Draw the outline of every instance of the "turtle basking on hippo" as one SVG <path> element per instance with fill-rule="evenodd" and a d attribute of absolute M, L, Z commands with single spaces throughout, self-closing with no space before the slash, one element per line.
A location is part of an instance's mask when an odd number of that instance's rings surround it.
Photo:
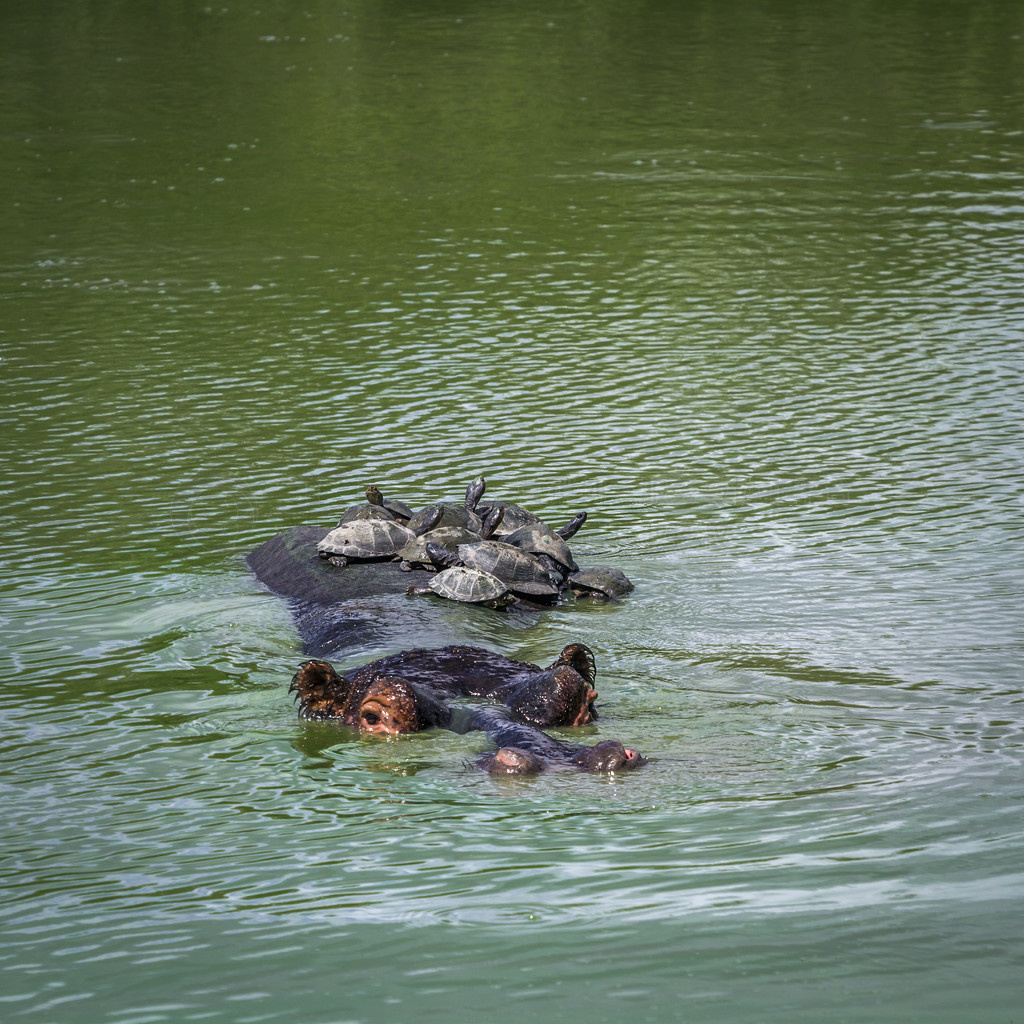
<path fill-rule="evenodd" d="M 532 512 L 509 501 L 482 501 L 487 483 L 480 476 L 467 487 L 464 501 L 434 501 L 416 510 L 372 485 L 365 489 L 366 501 L 346 509 L 333 529 L 301 525 L 275 536 L 246 556 L 251 570 L 268 588 L 289 599 L 306 652 L 323 657 L 358 647 L 399 645 L 410 636 L 429 642 L 465 620 L 439 610 L 446 601 L 510 609 L 519 626 L 567 598 L 590 596 L 616 600 L 633 588 L 618 569 L 579 567 L 568 543 L 589 518 L 582 511 L 554 530 Z M 338 722 L 365 733 L 388 736 L 442 727 L 459 733 L 483 731 L 497 748 L 474 763 L 492 774 L 522 775 L 555 768 L 589 771 L 616 771 L 644 764 L 643 758 L 614 739 L 590 746 L 565 742 L 541 732 L 542 728 L 583 726 L 596 719 L 594 658 L 587 647 L 570 643 L 548 667 L 520 662 L 483 649 L 450 644 L 436 649 L 418 646 L 339 674 L 327 660 L 304 661 L 292 681 L 303 718 Z M 399 594 L 428 594 L 445 600 L 403 603 Z M 421 571 L 424 587 L 408 581 Z"/>
<path fill-rule="evenodd" d="M 579 512 L 562 526 L 552 530 L 534 513 L 509 501 L 482 502 L 487 484 L 481 475 L 468 486 L 463 501 L 434 501 L 417 510 L 395 498 L 386 498 L 374 484 L 365 489 L 366 502 L 345 509 L 336 528 L 293 527 L 250 552 L 247 562 L 259 579 L 277 593 L 296 600 L 329 605 L 405 592 L 428 593 L 454 601 L 502 607 L 519 602 L 525 608 L 552 606 L 573 595 L 618 596 L 630 589 L 630 584 L 616 586 L 614 595 L 603 582 L 598 587 L 572 586 L 572 577 L 588 570 L 579 568 L 567 543 L 587 520 L 587 512 Z M 439 581 L 417 586 L 399 582 L 396 569 L 434 574 L 454 566 L 477 571 L 450 573 Z"/>
<path fill-rule="evenodd" d="M 587 724 L 597 717 L 592 705 L 598 694 L 591 688 L 597 674 L 592 653 L 584 644 L 569 644 L 548 668 L 510 659 L 482 648 L 455 645 L 438 649 L 423 648 L 403 651 L 340 674 L 328 662 L 316 660 L 303 663 L 291 682 L 303 719 L 335 721 L 368 734 L 391 736 L 442 727 L 460 733 L 483 731 L 497 744 L 497 752 L 479 758 L 476 765 L 494 774 L 529 774 L 556 767 L 588 771 L 617 771 L 639 766 L 645 759 L 615 740 L 605 740 L 592 747 L 558 740 L 541 731 L 540 726 L 577 726 Z M 491 706 L 452 707 L 444 699 L 457 696 L 484 697 L 494 702 Z"/>

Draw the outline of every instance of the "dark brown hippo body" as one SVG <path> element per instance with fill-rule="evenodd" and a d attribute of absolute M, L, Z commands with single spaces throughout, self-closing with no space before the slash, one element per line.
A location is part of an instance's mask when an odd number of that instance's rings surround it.
<path fill-rule="evenodd" d="M 397 561 L 355 563 L 340 569 L 317 555 L 317 545 L 330 531 L 318 526 L 298 526 L 275 535 L 248 554 L 245 561 L 257 579 L 272 592 L 288 600 L 305 652 L 313 657 L 336 657 L 359 647 L 392 648 L 412 644 L 453 642 L 461 637 L 464 618 L 480 614 L 477 606 L 456 606 L 463 615 L 452 615 L 454 602 L 412 600 L 406 596 L 410 578 Z M 523 599 L 505 613 L 520 627 L 540 618 L 539 606 Z"/>

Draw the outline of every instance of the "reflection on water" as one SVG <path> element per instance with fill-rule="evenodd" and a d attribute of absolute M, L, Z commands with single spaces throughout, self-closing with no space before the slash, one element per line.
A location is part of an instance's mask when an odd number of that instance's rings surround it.
<path fill-rule="evenodd" d="M 814 1021 L 840 1008 L 850 1020 L 1005 1018 L 1020 970 L 1021 834 L 1015 800 L 1024 744 L 1020 674 L 1022 192 L 1021 13 L 996 3 L 930 5 L 926 14 L 859 3 L 842 12 L 752 2 L 729 14 L 713 5 L 523 9 L 329 5 L 79 12 L 54 3 L 9 13 L 0 48 L 4 260 L 0 261 L 0 445 L 4 454 L 3 697 L 5 1013 L 40 1020 L 292 1019 L 398 1019 L 476 1021 L 510 1007 L 573 1021 L 649 1016 Z M 285 689 L 301 653 L 288 607 L 249 577 L 241 556 L 286 525 L 330 522 L 372 482 L 413 504 L 460 493 L 482 471 L 492 496 L 520 500 L 555 523 L 586 507 L 592 516 L 572 545 L 580 561 L 622 565 L 638 587 L 621 605 L 568 604 L 530 619 L 456 607 L 428 617 L 396 598 L 379 633 L 333 660 L 352 665 L 398 647 L 461 640 L 541 663 L 576 638 L 597 651 L 602 717 L 585 738 L 618 737 L 652 759 L 630 776 L 491 779 L 467 767 L 486 740 L 442 733 L 383 741 L 297 720 Z"/>

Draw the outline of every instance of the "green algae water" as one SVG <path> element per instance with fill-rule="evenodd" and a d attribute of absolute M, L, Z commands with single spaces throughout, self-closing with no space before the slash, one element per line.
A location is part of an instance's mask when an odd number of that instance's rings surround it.
<path fill-rule="evenodd" d="M 1024 950 L 1024 630 L 1021 625 L 1024 457 L 1024 8 L 1003 2 L 461 3 L 140 4 L 11 0 L 0 12 L 0 451 L 2 457 L 0 1014 L 6 1022 L 362 1021 L 946 1022 L 1019 1020 Z M 622 605 L 567 605 L 533 618 L 455 607 L 442 637 L 400 611 L 381 643 L 338 652 L 338 666 L 453 637 L 545 664 L 572 639 L 596 650 L 602 716 L 584 741 L 616 736 L 652 760 L 629 775 L 492 779 L 467 767 L 486 740 L 440 732 L 380 742 L 297 721 L 286 685 L 304 653 L 287 605 L 248 574 L 243 555 L 286 526 L 333 523 L 369 482 L 414 504 L 457 495 L 481 472 L 494 496 L 519 500 L 557 524 L 584 507 L 592 517 L 572 544 L 579 560 L 622 566 L 637 586 Z"/>

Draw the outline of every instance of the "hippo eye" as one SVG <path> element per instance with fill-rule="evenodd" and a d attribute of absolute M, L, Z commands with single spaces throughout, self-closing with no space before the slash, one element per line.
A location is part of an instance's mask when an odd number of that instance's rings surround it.
<path fill-rule="evenodd" d="M 372 726 L 378 724 L 380 720 L 379 716 L 372 712 L 365 712 L 362 717 L 365 723 Z"/>

